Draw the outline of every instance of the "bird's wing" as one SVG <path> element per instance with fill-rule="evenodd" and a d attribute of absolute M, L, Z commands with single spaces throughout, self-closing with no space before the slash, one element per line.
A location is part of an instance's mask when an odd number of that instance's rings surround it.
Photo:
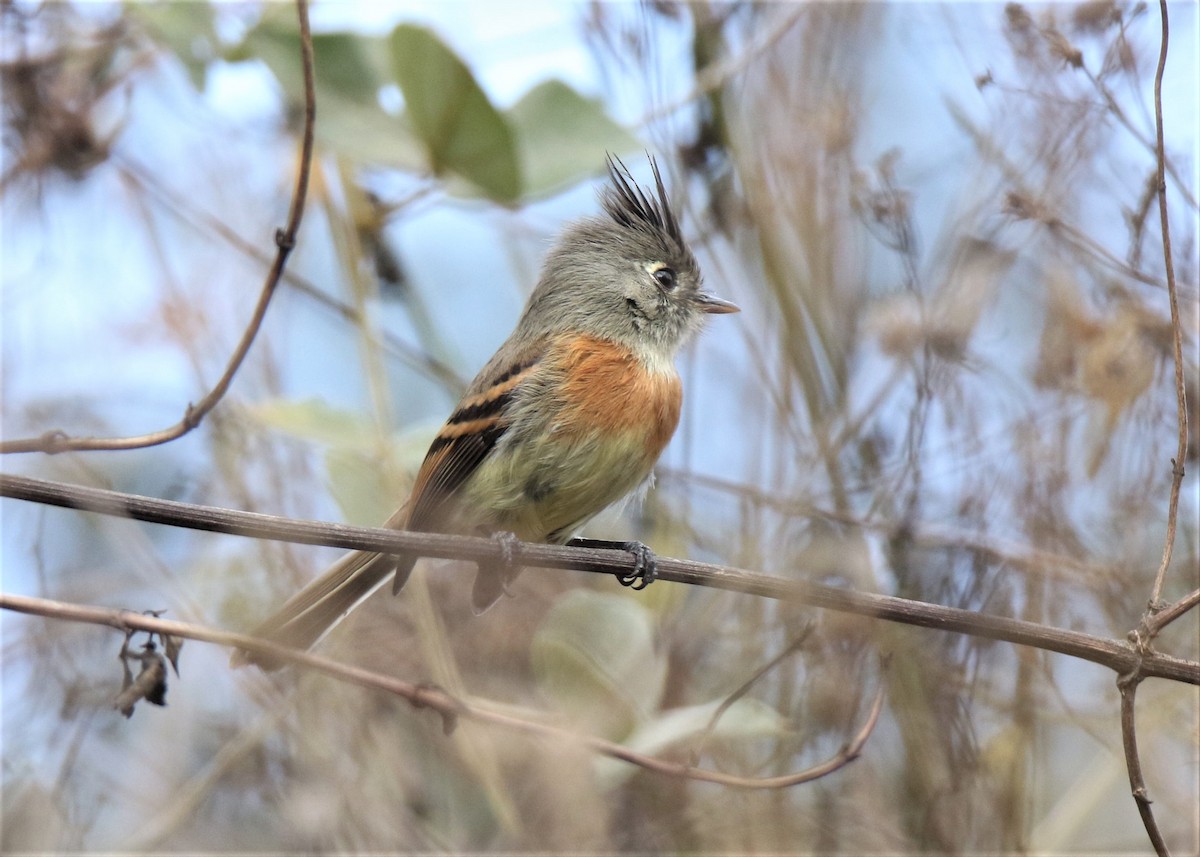
<path fill-rule="evenodd" d="M 542 350 L 529 351 L 502 367 L 487 367 L 471 388 L 476 391 L 465 396 L 434 439 L 416 477 L 409 505 L 408 530 L 437 531 L 444 525 L 449 505 L 459 490 L 477 469 L 510 426 L 511 406 L 521 385 L 539 370 Z"/>

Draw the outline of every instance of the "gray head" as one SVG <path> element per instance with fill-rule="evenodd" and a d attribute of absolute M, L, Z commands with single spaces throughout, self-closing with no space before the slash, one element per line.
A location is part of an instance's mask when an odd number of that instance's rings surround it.
<path fill-rule="evenodd" d="M 655 183 L 654 196 L 638 186 L 623 163 L 610 155 L 607 162 L 610 182 L 599 194 L 606 217 L 587 218 L 569 226 L 545 261 L 541 277 L 517 329 L 523 336 L 534 337 L 565 330 L 578 330 L 628 345 L 650 360 L 670 360 L 689 336 L 701 327 L 706 314 L 737 312 L 737 306 L 704 293 L 700 269 L 681 232 L 653 157 L 650 161 Z"/>

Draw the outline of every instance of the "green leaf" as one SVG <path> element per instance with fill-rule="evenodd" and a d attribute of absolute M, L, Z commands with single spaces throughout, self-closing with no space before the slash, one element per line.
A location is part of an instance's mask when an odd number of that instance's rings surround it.
<path fill-rule="evenodd" d="M 245 407 L 246 413 L 260 424 L 306 440 L 333 445 L 365 445 L 376 435 L 368 422 L 355 413 L 334 408 L 322 400 L 311 398 L 300 400 L 274 399 Z"/>
<path fill-rule="evenodd" d="M 217 56 L 217 39 L 213 30 L 214 9 L 208 4 L 184 3 L 157 3 L 127 2 L 124 7 L 124 15 L 142 23 L 155 41 L 171 51 L 185 66 L 193 86 L 198 90 L 203 90 L 208 63 Z"/>
<path fill-rule="evenodd" d="M 356 164 L 382 165 L 414 169 L 424 168 L 427 162 L 422 145 L 416 140 L 402 117 L 387 114 L 378 103 L 377 94 L 386 76 L 388 48 L 384 39 L 337 32 L 317 34 L 313 36 L 317 115 L 315 134 L 319 146 Z M 290 105 L 303 104 L 304 86 L 297 25 L 291 7 L 267 6 L 259 23 L 249 32 L 240 44 L 227 48 L 223 56 L 230 62 L 261 60 L 278 80 Z"/>
<path fill-rule="evenodd" d="M 318 100 L 316 131 L 316 139 L 324 149 L 340 156 L 355 165 L 372 165 L 396 167 L 412 170 L 424 169 L 426 162 L 423 148 L 402 117 L 390 115 L 378 107 L 337 99 Z"/>
<path fill-rule="evenodd" d="M 412 475 L 416 473 L 438 428 L 438 424 L 420 424 L 392 437 L 382 437 L 375 425 L 356 412 L 335 409 L 320 399 L 291 400 L 277 399 L 246 407 L 246 413 L 260 424 L 302 439 L 327 446 L 325 462 L 330 493 L 348 522 L 370 526 L 378 525 L 403 503 Z"/>
<path fill-rule="evenodd" d="M 396 81 L 404 96 L 408 121 L 417 138 L 424 144 L 431 168 L 439 175 L 448 171 L 468 180 L 493 200 L 509 204 L 519 196 L 521 183 L 513 132 L 504 118 L 491 103 L 464 63 L 429 30 L 415 25 L 401 24 L 390 35 L 392 67 Z"/>
<path fill-rule="evenodd" d="M 416 473 L 437 430 L 437 425 L 425 424 L 405 431 L 381 448 L 378 442 L 355 446 L 347 445 L 334 446 L 326 452 L 325 463 L 330 493 L 348 523 L 366 526 L 378 526 L 404 502 L 411 487 L 411 476 Z"/>
<path fill-rule="evenodd" d="M 346 447 L 336 447 L 329 450 L 325 457 L 330 493 L 347 523 L 363 526 L 378 526 L 402 501 L 379 465 L 377 457 L 362 450 Z"/>
<path fill-rule="evenodd" d="M 517 136 L 523 182 L 522 197 L 541 196 L 596 173 L 603 164 L 606 152 L 621 154 L 638 150 L 640 142 L 607 115 L 600 102 L 586 98 L 562 81 L 549 80 L 533 88 L 507 112 L 509 122 Z"/>
<path fill-rule="evenodd" d="M 658 753 L 681 742 L 697 738 L 706 731 L 713 715 L 723 699 L 707 703 L 668 710 L 638 728 L 628 742 L 630 746 L 647 753 Z M 742 697 L 729 706 L 722 714 L 709 735 L 716 744 L 722 740 L 755 738 L 776 736 L 786 729 L 786 721 L 770 706 L 752 697 Z"/>
<path fill-rule="evenodd" d="M 665 657 L 654 647 L 654 628 L 652 615 L 636 601 L 627 596 L 579 590 L 566 595 L 548 612 L 533 639 L 531 650 L 533 669 L 541 690 L 561 708 L 590 728 L 615 737 L 623 736 L 657 707 L 662 695 L 666 671 Z"/>
<path fill-rule="evenodd" d="M 698 739 L 708 731 L 706 746 L 711 750 L 733 741 L 777 736 L 787 730 L 787 721 L 777 712 L 759 700 L 744 696 L 729 706 L 709 733 L 708 726 L 715 711 L 722 704 L 722 700 L 669 710 L 640 725 L 624 743 L 632 749 L 650 755 L 658 755 L 669 748 Z M 635 769 L 630 765 L 607 758 L 598 758 L 597 763 L 598 774 L 609 787 L 615 786 L 628 777 Z"/>
<path fill-rule="evenodd" d="M 313 35 L 314 65 L 317 82 L 327 95 L 341 96 L 355 103 L 376 105 L 378 92 L 381 84 L 379 73 L 372 63 L 367 48 L 368 39 L 348 33 L 325 33 Z"/>
<path fill-rule="evenodd" d="M 302 102 L 304 87 L 298 28 L 293 15 L 284 13 L 290 11 L 280 7 L 267 5 L 257 25 L 248 31 L 240 43 L 224 48 L 223 57 L 227 62 L 241 62 L 259 60 L 265 64 L 275 76 L 289 101 L 293 103 Z"/>
<path fill-rule="evenodd" d="M 336 32 L 312 35 L 314 75 L 319 111 L 330 100 L 347 100 L 356 104 L 377 105 L 377 97 L 383 75 L 374 58 L 369 38 L 347 33 Z M 293 16 L 284 16 L 268 13 L 246 36 L 241 44 L 227 51 L 227 58 L 233 61 L 255 59 L 263 61 L 277 78 L 287 97 L 293 103 L 302 103 L 304 94 L 303 64 L 300 50 L 299 33 Z"/>

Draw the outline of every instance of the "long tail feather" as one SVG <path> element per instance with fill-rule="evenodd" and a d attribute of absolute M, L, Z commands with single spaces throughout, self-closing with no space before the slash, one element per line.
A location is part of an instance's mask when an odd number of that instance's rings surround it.
<path fill-rule="evenodd" d="M 416 558 L 365 552 L 355 552 L 346 555 L 258 626 L 252 633 L 278 644 L 306 650 L 315 645 L 351 611 L 377 589 L 395 572 L 398 581 L 407 580 Z M 236 650 L 230 660 L 232 667 L 254 664 L 265 670 L 276 670 L 284 664 L 275 659 L 243 650 Z"/>

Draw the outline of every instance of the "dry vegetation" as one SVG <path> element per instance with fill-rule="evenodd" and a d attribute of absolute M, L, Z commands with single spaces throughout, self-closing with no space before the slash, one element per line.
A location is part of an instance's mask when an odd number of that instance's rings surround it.
<path fill-rule="evenodd" d="M 604 522 L 605 535 L 635 533 L 660 552 L 1123 639 L 1141 621 L 1162 557 L 1177 440 L 1176 335 L 1196 429 L 1198 311 L 1196 141 L 1170 111 L 1197 92 L 1174 92 L 1165 103 L 1166 186 L 1180 324 L 1172 325 L 1159 215 L 1152 88 L 1159 47 L 1156 7 L 1096 2 L 1075 6 L 876 4 L 592 4 L 587 38 L 614 91 L 635 80 L 649 93 L 685 68 L 661 47 L 684 40 L 692 90 L 677 111 L 646 98 L 642 134 L 669 162 L 710 282 L 746 308 L 736 332 L 705 337 L 682 363 L 690 395 L 682 431 L 643 507 Z M 1111 672 L 1045 651 L 705 588 L 660 584 L 635 594 L 596 576 L 529 570 L 506 601 L 480 618 L 470 613 L 466 567 L 433 563 L 397 599 L 378 594 L 324 643 L 320 653 L 537 721 L 555 721 L 662 756 L 746 776 L 777 776 L 827 758 L 860 726 L 873 690 L 885 687 L 885 714 L 859 760 L 819 782 L 779 791 L 734 790 L 626 767 L 572 742 L 463 722 L 448 736 L 438 716 L 306 670 L 227 673 L 223 651 L 189 642 L 163 711 L 140 706 L 128 722 L 110 708 L 120 680 L 120 634 L 93 626 L 4 617 L 3 850 L 283 850 L 828 853 L 1147 851 L 1148 840 L 1129 791 L 1120 733 L 1120 695 Z M 9 459 L 35 475 L 284 515 L 378 523 L 404 493 L 428 432 L 475 367 L 454 358 L 450 287 L 409 282 L 396 266 L 405 222 L 447 202 L 427 175 L 381 201 L 344 153 L 318 142 L 306 233 L 234 389 L 184 441 L 149 451 Z M 5 217 L 40 244 L 37 264 L 55 267 L 70 206 L 100 217 L 87 188 L 116 193 L 134 251 L 159 284 L 115 333 L 137 367 L 164 360 L 182 380 L 170 388 L 156 375 L 59 393 L 28 362 L 48 358 L 5 321 L 4 441 L 60 428 L 74 435 L 126 433 L 208 390 L 239 339 L 273 247 L 260 237 L 285 215 L 295 163 L 263 180 L 229 181 L 243 148 L 147 165 L 119 141 L 146 88 L 170 104 L 180 85 L 162 83 L 166 35 L 142 18 L 81 19 L 68 6 L 4 7 L 5 56 Z M 78 603 L 157 609 L 212 626 L 244 628 L 334 555 L 309 548 L 188 533 L 5 501 L 5 588 Z M 1142 768 L 1166 842 L 1180 854 L 1197 849 L 1198 704 L 1195 686 L 1149 680 L 1138 697 Z M 1164 604 L 1200 588 L 1195 444 L 1190 448 Z M 72 325 L 72 289 L 120 290 L 119 255 L 106 251 L 92 281 L 40 292 L 26 270 L 4 270 L 4 306 L 45 301 Z M 293 367 L 321 361 L 354 378 L 358 411 L 314 404 Z M 547 223 L 519 211 L 487 214 L 512 243 L 513 268 L 532 272 Z M 1196 662 L 1199 611 L 1192 609 L 1155 640 L 1156 649 Z M 710 709 L 785 649 L 715 733 L 700 738 Z M 212 143 L 222 135 L 181 100 L 154 120 Z M 927 39 L 957 59 L 965 87 L 919 61 Z M 1172 58 L 1196 66 L 1193 28 L 1172 31 Z M 279 161 L 297 147 L 259 129 L 253 143 Z"/>

